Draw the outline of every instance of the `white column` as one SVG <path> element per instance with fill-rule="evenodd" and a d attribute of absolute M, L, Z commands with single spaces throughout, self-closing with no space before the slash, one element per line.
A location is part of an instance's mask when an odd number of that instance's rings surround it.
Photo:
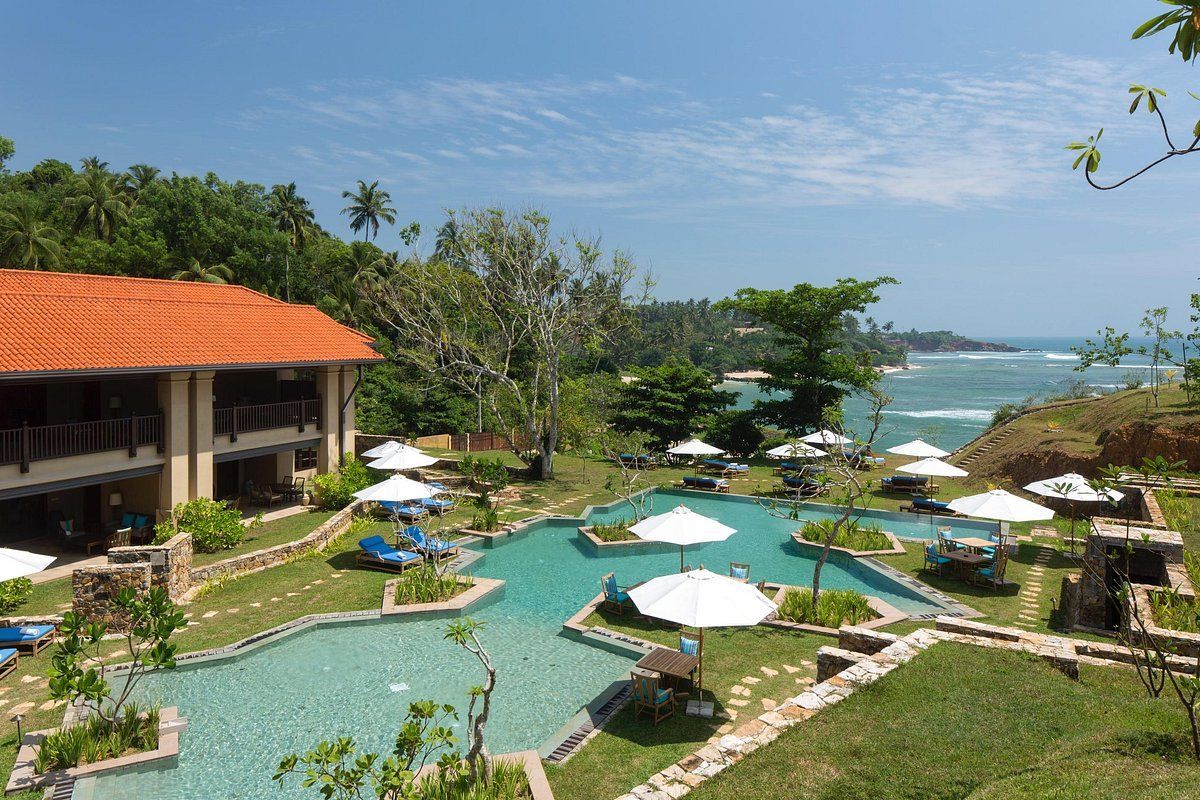
<path fill-rule="evenodd" d="M 194 372 L 189 388 L 189 497 L 194 498 L 201 497 L 212 498 L 214 489 L 213 434 L 213 371 Z"/>
<path fill-rule="evenodd" d="M 157 384 L 159 404 L 164 414 L 163 429 L 164 464 L 159 487 L 158 509 L 160 516 L 168 516 L 175 505 L 189 499 L 189 381 L 192 373 L 184 372 L 160 373 Z"/>

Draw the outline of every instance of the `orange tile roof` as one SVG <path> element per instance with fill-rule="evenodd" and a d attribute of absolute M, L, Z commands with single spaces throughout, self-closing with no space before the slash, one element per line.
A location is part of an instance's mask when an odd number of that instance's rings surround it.
<path fill-rule="evenodd" d="M 370 338 L 333 320 L 312 306 L 290 304 L 240 286 L 8 269 L 0 269 L 0 376 L 12 377 L 12 373 L 46 373 L 105 370 L 169 370 L 257 365 L 357 364 L 383 360 L 372 348 Z"/>

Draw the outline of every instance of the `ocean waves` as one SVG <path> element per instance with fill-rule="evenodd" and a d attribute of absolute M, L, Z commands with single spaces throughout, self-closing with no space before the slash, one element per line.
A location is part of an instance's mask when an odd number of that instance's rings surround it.
<path fill-rule="evenodd" d="M 947 409 L 934 409 L 905 411 L 888 409 L 885 414 L 919 419 L 932 418 L 937 418 L 970 421 L 991 421 L 994 412 L 986 409 L 951 408 Z"/>

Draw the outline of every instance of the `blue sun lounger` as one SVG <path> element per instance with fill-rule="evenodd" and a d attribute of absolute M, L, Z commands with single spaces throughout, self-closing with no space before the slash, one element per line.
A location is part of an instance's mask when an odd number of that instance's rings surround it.
<path fill-rule="evenodd" d="M 395 516 L 404 521 L 413 521 L 422 519 L 429 516 L 429 511 L 420 504 L 409 502 L 404 503 L 388 501 L 379 501 L 379 505 L 383 507 L 389 514 Z"/>
<path fill-rule="evenodd" d="M 15 648 L 19 650 L 27 650 L 32 654 L 36 654 L 53 642 L 55 631 L 55 627 L 51 625 L 32 625 L 28 626 L 0 628 L 0 648 Z"/>
<path fill-rule="evenodd" d="M 428 557 L 443 558 L 457 556 L 459 552 L 459 546 L 432 536 L 426 536 L 419 526 L 410 526 L 400 533 L 404 538 L 410 542 L 417 551 Z"/>
<path fill-rule="evenodd" d="M 357 562 L 364 565 L 379 569 L 398 572 L 421 563 L 424 559 L 418 554 L 410 551 L 397 549 L 380 536 L 372 536 L 360 540 L 358 544 L 361 551 L 357 556 Z"/>
<path fill-rule="evenodd" d="M 685 476 L 682 480 L 683 488 L 698 489 L 717 492 L 729 492 L 729 484 L 726 480 L 711 477 L 693 476 Z"/>
<path fill-rule="evenodd" d="M 0 650 L 0 678 L 3 678 L 15 670 L 19 662 L 18 651 L 14 648 L 5 648 Z"/>
<path fill-rule="evenodd" d="M 449 499 L 441 499 L 433 497 L 431 498 L 423 498 L 421 501 L 421 507 L 426 510 L 441 515 L 453 510 L 456 506 L 455 500 Z"/>

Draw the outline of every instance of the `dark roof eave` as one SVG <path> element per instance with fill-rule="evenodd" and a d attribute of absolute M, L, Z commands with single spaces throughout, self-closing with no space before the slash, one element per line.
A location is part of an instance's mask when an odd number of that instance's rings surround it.
<path fill-rule="evenodd" d="M 43 379 L 78 378 L 105 376 L 150 374 L 168 372 L 215 371 L 240 371 L 266 369 L 308 368 L 329 365 L 347 366 L 376 364 L 387 360 L 381 356 L 371 358 L 357 358 L 353 359 L 292 362 L 276 362 L 224 364 L 168 365 L 129 367 L 102 367 L 64 370 L 26 371 L 16 372 L 0 372 L 0 382 L 23 381 Z"/>

